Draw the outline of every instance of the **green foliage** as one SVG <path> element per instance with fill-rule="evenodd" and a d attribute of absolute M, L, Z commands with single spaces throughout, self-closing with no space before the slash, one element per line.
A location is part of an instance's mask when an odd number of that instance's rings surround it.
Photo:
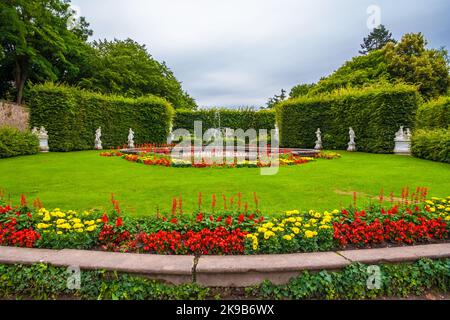
<path fill-rule="evenodd" d="M 277 122 L 280 127 L 280 144 L 284 147 L 292 147 L 313 148 L 316 140 L 315 131 L 320 127 L 323 134 L 323 144 L 325 149 L 346 149 L 349 138 L 349 127 L 353 128 L 356 134 L 356 144 L 359 151 L 378 153 L 391 153 L 394 148 L 394 136 L 400 125 L 413 127 L 415 114 L 421 99 L 414 87 L 399 84 L 395 86 L 383 85 L 367 88 L 361 90 L 351 89 L 342 90 L 329 95 L 296 98 L 285 101 L 277 106 Z"/>
<path fill-rule="evenodd" d="M 226 127 L 234 129 L 241 129 L 245 130 L 253 128 L 256 130 L 263 129 L 267 129 L 269 134 L 271 129 L 274 129 L 275 125 L 275 112 L 272 110 L 263 110 L 255 111 L 251 109 L 242 109 L 238 110 L 228 109 L 205 109 L 196 111 L 184 110 L 177 110 L 174 121 L 174 129 L 182 128 L 193 132 L 194 128 L 194 121 L 202 121 L 203 131 L 206 131 L 207 129 L 220 127 L 224 128 Z"/>
<path fill-rule="evenodd" d="M 267 299 L 374 299 L 378 297 L 406 297 L 410 295 L 421 295 L 432 289 L 437 289 L 441 292 L 448 292 L 450 288 L 450 260 L 433 260 L 423 259 L 411 264 L 404 264 L 380 265 L 380 288 L 369 289 L 366 282 L 372 274 L 368 271 L 368 266 L 356 263 L 349 266 L 340 271 L 303 272 L 298 276 L 285 285 L 275 285 L 267 281 L 251 289 L 247 290 L 247 294 Z"/>
<path fill-rule="evenodd" d="M 366 55 L 356 57 L 346 63 L 331 75 L 322 79 L 309 91 L 309 95 L 324 93 L 328 93 L 341 88 L 354 87 L 366 87 L 380 82 L 394 84 L 401 82 L 417 86 L 424 98 L 428 99 L 446 94 L 449 87 L 449 72 L 447 60 L 447 54 L 445 50 L 426 49 L 427 42 L 421 33 L 416 34 L 405 34 L 399 43 L 389 42 L 379 50 L 371 51 Z"/>
<path fill-rule="evenodd" d="M 81 271 L 81 289 L 71 290 L 67 288 L 67 282 L 70 275 L 65 268 L 59 268 L 42 264 L 37 264 L 32 266 L 16 265 L 0 265 L 0 297 L 5 298 L 15 297 L 16 298 L 53 299 L 70 296 L 80 299 L 121 300 L 159 300 L 163 299 L 172 300 L 199 299 L 205 299 L 209 291 L 207 288 L 203 288 L 195 284 L 186 284 L 175 286 L 161 283 L 147 278 L 113 272 L 99 271 Z"/>
<path fill-rule="evenodd" d="M 392 33 L 387 30 L 384 25 L 380 25 L 372 30 L 368 36 L 364 38 L 363 43 L 361 46 L 361 51 L 358 52 L 361 54 L 366 54 L 375 50 L 378 50 L 382 48 L 387 44 L 392 42 L 393 43 L 397 42 L 392 38 Z"/>
<path fill-rule="evenodd" d="M 414 156 L 420 158 L 447 163 L 450 163 L 450 129 L 435 129 L 433 130 L 416 130 L 413 134 L 411 144 L 411 151 Z"/>
<path fill-rule="evenodd" d="M 309 92 L 310 95 L 315 95 L 322 93 L 328 93 L 341 88 L 352 87 L 362 87 L 372 85 L 379 82 L 389 82 L 390 76 L 387 70 L 387 61 L 383 50 L 376 50 L 367 55 L 359 56 L 355 57 L 351 60 L 344 63 L 344 65 L 328 77 L 321 79 Z"/>
<path fill-rule="evenodd" d="M 449 67 L 446 60 L 445 52 L 442 50 L 426 49 L 427 42 L 421 33 L 416 34 L 406 34 L 398 44 L 389 43 L 385 48 L 388 61 L 388 70 L 392 78 L 401 80 L 409 84 L 414 84 L 418 85 L 419 90 L 424 97 L 428 99 L 446 94 L 449 87 Z"/>
<path fill-rule="evenodd" d="M 69 1 L 57 0 L 5 0 L 0 2 L 0 45 L 3 49 L 4 58 L 0 63 L 0 83 L 14 82 L 17 95 L 17 102 L 21 103 L 23 90 L 27 81 L 57 80 L 60 75 L 77 71 L 77 66 L 72 63 L 69 58 L 78 56 L 87 38 L 92 32 L 88 29 L 88 25 L 83 18 L 79 23 L 70 23 L 73 19 L 73 11 L 70 7 Z M 3 86 L 2 95 L 12 88 Z"/>
<path fill-rule="evenodd" d="M 268 109 L 271 109 L 275 107 L 279 102 L 283 101 L 287 98 L 286 94 L 286 90 L 282 89 L 279 95 L 275 94 L 273 97 L 269 98 L 267 104 L 266 104 Z"/>
<path fill-rule="evenodd" d="M 268 281 L 252 287 L 244 288 L 247 296 L 262 299 L 372 299 L 380 297 L 407 297 L 413 295 L 422 295 L 431 290 L 445 293 L 450 290 L 450 259 L 437 260 L 422 259 L 414 263 L 390 264 L 379 265 L 381 275 L 379 288 L 369 289 L 366 282 L 372 274 L 368 269 L 367 265 L 356 263 L 338 271 L 325 271 L 315 272 L 305 271 L 285 285 L 275 285 Z M 72 297 L 76 299 L 121 300 L 202 300 L 211 297 L 212 292 L 207 288 L 202 287 L 194 283 L 175 286 L 133 275 L 101 270 L 93 271 L 81 271 L 81 288 L 73 290 L 67 289 L 67 282 L 69 275 L 65 268 L 55 267 L 43 264 L 36 264 L 31 266 L 17 265 L 0 265 L 0 297 L 5 299 L 14 298 L 29 298 L 42 300 Z"/>
<path fill-rule="evenodd" d="M 36 85 L 31 88 L 28 99 L 30 108 L 30 126 L 44 126 L 49 133 L 49 146 L 52 151 L 66 151 L 92 149 L 94 145 L 94 139 L 95 131 L 98 127 L 102 127 L 102 140 L 104 148 L 121 146 L 126 143 L 129 127 L 134 130 L 136 143 L 162 143 L 166 141 L 173 112 L 171 104 L 161 98 L 153 96 L 142 97 L 137 99 L 103 95 L 77 89 L 48 83 L 43 85 Z"/>
<path fill-rule="evenodd" d="M 424 129 L 441 128 L 449 128 L 450 124 L 450 97 L 440 97 L 439 99 L 431 101 L 427 103 L 420 106 L 417 113 L 416 120 L 416 128 Z"/>
<path fill-rule="evenodd" d="M 13 128 L 6 127 L 2 127 L 0 130 L 0 158 L 4 158 L 17 156 L 22 155 L 29 155 L 37 153 L 39 150 L 39 142 L 37 136 L 28 132 L 22 132 L 17 129 Z"/>
<path fill-rule="evenodd" d="M 301 84 L 294 86 L 291 90 L 289 96 L 289 98 L 294 98 L 308 95 L 312 88 L 313 89 L 315 85 L 316 84 Z"/>
<path fill-rule="evenodd" d="M 91 91 L 95 91 L 106 94 L 116 94 L 135 98 L 151 94 L 162 97 L 169 101 L 176 108 L 195 109 L 196 105 L 195 100 L 182 90 L 181 84 L 175 77 L 172 72 L 164 63 L 160 63 L 153 58 L 146 49 L 145 45 L 141 45 L 130 39 L 122 41 L 118 40 L 110 41 L 105 40 L 92 43 L 92 49 L 87 56 L 87 63 L 89 67 L 86 72 L 76 84 Z"/>

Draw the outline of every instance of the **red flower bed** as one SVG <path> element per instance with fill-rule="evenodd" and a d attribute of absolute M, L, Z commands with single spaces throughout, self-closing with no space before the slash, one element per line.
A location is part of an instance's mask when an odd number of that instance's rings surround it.
<path fill-rule="evenodd" d="M 31 248 L 34 247 L 35 243 L 40 237 L 39 233 L 38 233 L 31 228 L 23 229 L 19 229 L 17 225 L 17 220 L 13 218 L 8 222 L 0 223 L 0 245 L 6 245 L 23 247 L 27 247 Z M 4 209 L 0 207 L 0 211 L 2 214 L 1 210 Z"/>
<path fill-rule="evenodd" d="M 357 217 L 353 222 L 334 223 L 334 238 L 343 248 L 349 244 L 364 246 L 374 244 L 379 244 L 385 242 L 390 242 L 402 244 L 411 244 L 422 241 L 443 240 L 448 237 L 447 223 L 440 218 L 436 219 L 428 219 L 424 217 L 417 217 L 418 222 L 406 221 L 403 217 L 399 220 L 393 220 L 389 218 L 382 220 L 376 219 L 373 221 L 364 221 Z"/>
<path fill-rule="evenodd" d="M 223 227 L 219 227 L 212 230 L 206 228 L 196 232 L 190 230 L 184 233 L 176 231 L 160 231 L 150 234 L 142 234 L 138 235 L 137 243 L 141 243 L 143 252 L 163 254 L 244 254 L 244 242 L 247 232 L 244 232 L 239 229 L 228 230 Z"/>

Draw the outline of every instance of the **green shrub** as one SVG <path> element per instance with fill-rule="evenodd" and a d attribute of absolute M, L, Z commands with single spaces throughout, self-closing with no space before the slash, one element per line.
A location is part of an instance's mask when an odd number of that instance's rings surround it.
<path fill-rule="evenodd" d="M 102 127 L 102 140 L 104 148 L 121 146 L 127 142 L 128 131 L 131 127 L 135 133 L 135 143 L 162 143 L 166 141 L 173 112 L 173 108 L 166 100 L 154 96 L 150 96 L 134 99 L 117 96 L 108 96 L 90 92 L 71 87 L 59 86 L 52 84 L 34 85 L 30 90 L 27 101 L 30 107 L 30 124 L 37 127 L 44 126 L 49 134 L 49 146 L 51 151 L 67 151 L 92 149 L 94 145 L 95 131 L 98 127 Z"/>
<path fill-rule="evenodd" d="M 393 153 L 395 133 L 401 125 L 412 128 L 414 124 L 415 114 L 421 99 L 415 87 L 399 84 L 394 86 L 382 85 L 360 89 L 344 89 L 328 95 L 302 97 L 288 100 L 279 104 L 276 109 L 277 113 L 277 122 L 280 128 L 280 144 L 284 147 L 294 147 L 313 148 L 316 140 L 315 132 L 317 128 L 321 128 L 324 148 L 329 149 L 346 149 L 349 141 L 349 127 L 353 128 L 356 134 L 356 144 L 358 151 L 377 153 Z"/>
<path fill-rule="evenodd" d="M 298 276 L 290 280 L 288 284 L 282 285 L 276 285 L 268 281 L 252 288 L 247 288 L 247 293 L 262 299 L 372 299 L 379 297 L 407 297 L 411 295 L 422 295 L 432 289 L 447 293 L 450 289 L 450 259 L 434 260 L 422 259 L 414 263 L 388 264 L 379 265 L 380 279 L 378 288 L 369 289 L 367 284 L 374 272 L 369 272 L 368 266 L 358 263 L 354 263 L 338 271 L 322 271 L 318 272 L 304 271 Z"/>
<path fill-rule="evenodd" d="M 450 124 L 450 97 L 442 97 L 438 99 L 425 104 L 419 107 L 416 117 L 416 128 L 422 129 L 441 128 L 449 128 Z"/>
<path fill-rule="evenodd" d="M 443 129 L 427 130 L 421 129 L 414 132 L 412 137 L 411 148 L 412 154 L 416 157 L 425 159 L 430 160 L 443 162 L 450 163 L 450 129 Z"/>
<path fill-rule="evenodd" d="M 177 110 L 174 121 L 173 129 L 186 129 L 193 133 L 194 127 L 194 121 L 202 121 L 202 127 L 205 132 L 207 129 L 220 127 L 224 128 L 241 129 L 245 130 L 252 128 L 256 130 L 263 129 L 272 130 L 275 126 L 275 112 L 271 110 L 265 110 L 255 111 L 248 109 L 249 110 L 212 109 L 194 111 L 188 110 Z"/>
<path fill-rule="evenodd" d="M 36 154 L 39 150 L 39 142 L 37 136 L 29 132 L 22 132 L 17 129 L 8 127 L 0 128 L 0 158 L 15 157 L 13 156 Z"/>

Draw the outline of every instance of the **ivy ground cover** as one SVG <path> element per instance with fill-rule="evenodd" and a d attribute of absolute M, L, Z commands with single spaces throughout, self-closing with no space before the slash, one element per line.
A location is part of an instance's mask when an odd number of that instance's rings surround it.
<path fill-rule="evenodd" d="M 393 245 L 409 245 L 449 240 L 450 226 L 450 196 L 446 198 L 427 198 L 427 190 L 419 187 L 413 192 L 403 189 L 401 201 L 390 200 L 390 206 L 384 206 L 384 195 L 380 194 L 379 202 L 360 209 L 356 205 L 330 211 L 289 211 L 269 217 L 262 214 L 258 209 L 258 199 L 255 194 L 255 209 L 251 211 L 246 203 L 243 207 L 241 196 L 236 199 L 238 210 L 227 210 L 227 204 L 233 205 L 234 199 L 224 199 L 224 208 L 219 210 L 214 196 L 211 211 L 203 208 L 203 197 L 199 193 L 197 210 L 192 216 L 183 212 L 182 199 L 174 199 L 171 214 L 162 214 L 157 212 L 155 216 L 142 218 L 135 218 L 123 214 L 117 200 L 112 196 L 111 200 L 114 210 L 108 213 L 97 211 L 78 212 L 74 211 L 50 210 L 43 208 L 39 200 L 34 201 L 33 206 L 29 205 L 23 195 L 20 206 L 14 207 L 4 204 L 0 205 L 0 245 L 26 247 L 53 248 L 76 248 L 128 252 L 166 254 L 224 255 L 231 254 L 284 253 L 322 251 L 352 247 L 366 248 Z"/>

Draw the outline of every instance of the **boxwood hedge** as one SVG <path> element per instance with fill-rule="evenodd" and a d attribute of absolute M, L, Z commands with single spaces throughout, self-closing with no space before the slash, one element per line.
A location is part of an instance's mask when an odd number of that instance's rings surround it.
<path fill-rule="evenodd" d="M 413 133 L 411 151 L 414 156 L 419 158 L 436 161 L 447 163 L 450 163 L 450 129 L 437 129 L 431 130 L 419 129 Z"/>
<path fill-rule="evenodd" d="M 419 107 L 416 117 L 416 128 L 420 129 L 413 132 L 411 149 L 412 153 L 415 157 L 441 162 L 450 163 L 450 97 L 442 97 L 436 100 L 431 101 Z"/>
<path fill-rule="evenodd" d="M 450 125 L 450 97 L 442 97 L 438 99 L 427 103 L 420 106 L 417 113 L 416 118 L 416 127 L 422 129 L 426 129 L 443 128 L 447 129 Z"/>
<path fill-rule="evenodd" d="M 95 131 L 98 127 L 102 127 L 102 137 L 103 147 L 114 147 L 121 146 L 127 142 L 128 131 L 131 127 L 135 133 L 135 143 L 162 143 L 166 141 L 173 115 L 173 109 L 169 102 L 159 97 L 150 96 L 134 99 L 117 96 L 103 95 L 71 87 L 61 86 L 48 83 L 41 85 L 36 85 L 31 88 L 27 97 L 27 103 L 30 108 L 30 127 L 37 127 L 44 126 L 49 133 L 49 146 L 51 151 L 67 151 L 92 149 L 94 145 Z"/>
<path fill-rule="evenodd" d="M 13 156 L 36 154 L 39 150 L 39 142 L 37 136 L 29 132 L 22 132 L 15 128 L 6 127 L 2 127 L 0 130 L 0 158 L 15 157 Z"/>
<path fill-rule="evenodd" d="M 280 128 L 280 144 L 285 147 L 294 147 L 313 148 L 316 140 L 315 132 L 319 127 L 322 132 L 323 147 L 327 149 L 346 149 L 349 141 L 349 127 L 353 128 L 356 134 L 356 143 L 358 151 L 377 153 L 393 153 L 395 132 L 402 126 L 413 128 L 416 111 L 421 102 L 421 98 L 415 87 L 402 84 L 388 86 L 382 85 L 360 89 L 344 89 L 328 95 L 322 95 L 310 97 L 301 97 L 285 101 L 279 104 L 276 109 L 277 122 Z"/>

